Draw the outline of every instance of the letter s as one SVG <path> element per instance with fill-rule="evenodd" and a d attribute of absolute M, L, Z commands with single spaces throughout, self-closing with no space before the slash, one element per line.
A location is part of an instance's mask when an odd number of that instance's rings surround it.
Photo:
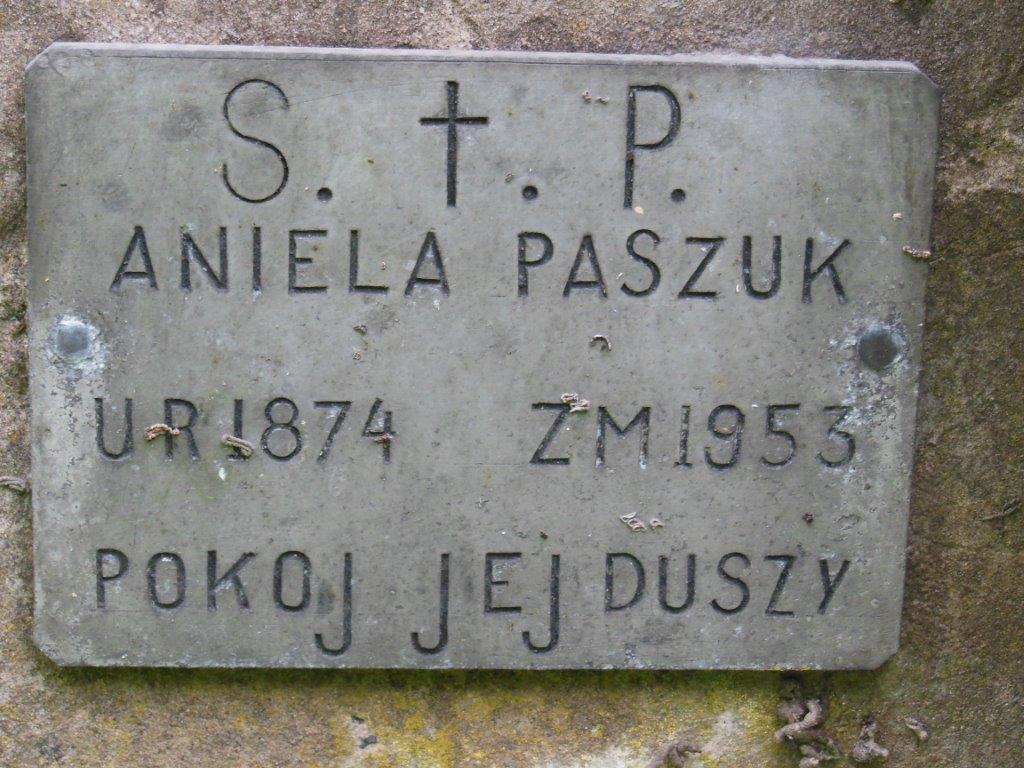
<path fill-rule="evenodd" d="M 277 147 L 269 142 L 241 132 L 234 125 L 229 114 L 229 105 L 236 93 L 247 86 L 257 84 L 269 87 L 279 96 L 286 110 L 290 105 L 288 99 L 280 87 L 269 81 L 261 79 L 249 79 L 238 84 L 229 92 L 225 98 L 222 111 L 225 119 L 232 133 L 246 141 L 270 150 L 280 162 L 282 167 L 282 175 L 279 183 L 275 190 L 268 195 L 256 198 L 246 196 L 237 191 L 231 183 L 228 176 L 228 170 L 226 161 L 222 166 L 222 175 L 225 185 L 232 194 L 239 199 L 251 203 L 260 203 L 268 201 L 277 196 L 283 189 L 288 181 L 289 169 L 285 156 Z"/>

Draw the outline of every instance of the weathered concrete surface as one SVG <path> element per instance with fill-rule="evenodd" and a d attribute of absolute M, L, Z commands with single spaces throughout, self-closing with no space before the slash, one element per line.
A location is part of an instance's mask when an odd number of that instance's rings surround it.
<path fill-rule="evenodd" d="M 828 726 L 848 751 L 865 713 L 874 712 L 893 766 L 1016 766 L 1024 733 L 1024 582 L 1019 575 L 1024 537 L 1024 510 L 986 521 L 1024 493 L 1024 371 L 1020 353 L 1024 343 L 1024 94 L 1024 6 L 1019 2 L 759 2 L 637 3 L 570 0 L 555 3 L 409 2 L 334 4 L 156 2 L 149 4 L 0 3 L 0 174 L 0 426 L 7 449 L 0 458 L 0 473 L 26 476 L 28 445 L 23 317 L 25 261 L 22 69 L 31 57 L 55 39 L 166 42 L 553 49 L 662 52 L 719 51 L 913 60 L 945 91 L 933 267 L 930 281 L 902 649 L 880 672 L 807 676 L 807 693 L 828 692 L 833 706 Z M 179 672 L 59 671 L 31 643 L 31 534 L 28 499 L 0 488 L 0 765 L 67 765 L 466 766 L 642 766 L 655 745 L 682 733 L 704 741 L 704 766 L 796 766 L 795 749 L 771 743 L 781 680 L 773 674 Z M 920 745 L 900 721 L 907 714 L 927 722 L 932 738 Z"/>
<path fill-rule="evenodd" d="M 29 355 L 33 464 L 35 640 L 57 663 L 101 666 L 562 669 L 876 669 L 898 646 L 927 265 L 901 250 L 928 245 L 939 108 L 935 85 L 907 65 L 779 58 L 54 44 L 32 64 L 27 94 Z M 685 100 L 686 129 L 677 146 L 636 162 L 635 199 L 624 207 L 621 152 L 629 84 L 657 82 L 665 94 L 633 113 L 648 135 Z M 218 225 L 224 225 L 223 291 L 216 292 L 195 270 L 188 293 L 169 279 L 179 270 L 180 226 L 209 254 Z M 444 173 L 440 125 L 418 126 L 457 80 L 460 114 L 490 114 L 457 131 L 459 161 Z M 779 233 L 777 296 L 753 301 L 740 278 L 741 235 L 760 259 Z M 196 425 L 173 443 L 145 446 L 139 434 L 146 423 L 187 423 L 179 407 L 169 417 L 161 397 L 184 397 L 199 410 Z M 679 300 L 688 275 L 701 262 L 689 235 L 719 233 L 720 253 L 699 282 L 716 300 Z M 276 163 L 231 143 L 222 108 L 243 128 L 275 139 L 287 159 L 287 182 Z M 107 447 L 131 407 L 134 443 L 119 460 L 103 458 L 94 398 L 104 398 Z M 240 434 L 263 444 L 247 462 L 231 461 L 220 442 L 241 402 Z M 147 242 L 154 274 L 138 281 L 117 266 L 126 242 Z M 346 291 L 345 249 L 358 226 L 363 280 L 375 294 Z M 259 224 L 261 281 L 258 299 L 238 275 L 251 237 Z M 205 600 L 207 551 L 241 586 Z M 664 266 L 648 285 L 624 251 L 638 234 L 647 239 L 635 248 Z M 281 196 L 260 206 L 233 197 L 210 169 L 225 161 L 231 180 L 250 194 Z M 836 277 L 800 281 L 806 246 Z M 693 603 L 682 613 L 669 613 L 652 593 L 662 562 L 666 597 Z M 516 245 L 540 263 L 516 286 Z M 358 434 L 387 420 L 388 450 Z M 558 394 L 578 390 L 593 400 L 572 414 Z M 680 467 L 679 411 L 687 407 L 687 467 Z M 319 398 L 349 400 L 342 427 Z M 865 356 L 872 337 L 891 344 L 892 356 Z M 649 518 L 651 529 L 635 532 L 620 515 Z M 457 206 L 445 206 L 446 180 L 458 180 Z M 484 574 L 500 573 L 492 611 Z M 104 561 L 103 607 L 99 609 L 96 558 Z M 295 227 L 321 227 L 315 240 L 290 235 Z M 743 574 L 744 593 L 716 575 Z M 598 352 L 591 339 L 596 330 L 612 341 Z M 684 207 L 669 193 L 686 184 Z"/>

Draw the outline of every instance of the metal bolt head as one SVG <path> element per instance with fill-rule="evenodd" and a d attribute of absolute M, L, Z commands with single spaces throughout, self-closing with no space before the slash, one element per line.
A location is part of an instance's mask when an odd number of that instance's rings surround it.
<path fill-rule="evenodd" d="M 96 329 L 87 323 L 77 318 L 70 316 L 64 316 L 57 322 L 53 339 L 54 348 L 56 353 L 61 359 L 71 362 L 81 360 L 91 356 L 96 333 Z"/>
<path fill-rule="evenodd" d="M 883 326 L 875 326 L 868 329 L 860 336 L 857 347 L 859 360 L 869 369 L 879 372 L 883 371 L 893 364 L 899 357 L 902 351 L 900 340 L 892 330 Z"/>

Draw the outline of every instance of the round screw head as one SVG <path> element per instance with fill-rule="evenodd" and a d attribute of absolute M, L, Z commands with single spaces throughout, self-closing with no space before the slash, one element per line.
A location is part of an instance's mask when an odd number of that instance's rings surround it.
<path fill-rule="evenodd" d="M 55 341 L 56 351 L 64 359 L 78 359 L 89 356 L 95 333 L 93 328 L 85 322 L 72 317 L 64 317 L 58 323 L 56 327 Z"/>
<path fill-rule="evenodd" d="M 865 366 L 875 371 L 882 371 L 890 366 L 899 358 L 901 351 L 900 341 L 892 331 L 885 327 L 877 326 L 867 329 L 860 337 L 858 343 L 858 357 Z"/>

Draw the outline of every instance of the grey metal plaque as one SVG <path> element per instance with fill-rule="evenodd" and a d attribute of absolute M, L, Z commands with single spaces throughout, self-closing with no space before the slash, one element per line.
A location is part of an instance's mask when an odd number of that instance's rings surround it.
<path fill-rule="evenodd" d="M 58 664 L 177 666 L 791 668 L 874 668 L 897 649 L 939 98 L 930 82 L 910 64 L 729 57 L 669 57 L 54 44 L 27 71 L 30 328 L 36 640 Z"/>

